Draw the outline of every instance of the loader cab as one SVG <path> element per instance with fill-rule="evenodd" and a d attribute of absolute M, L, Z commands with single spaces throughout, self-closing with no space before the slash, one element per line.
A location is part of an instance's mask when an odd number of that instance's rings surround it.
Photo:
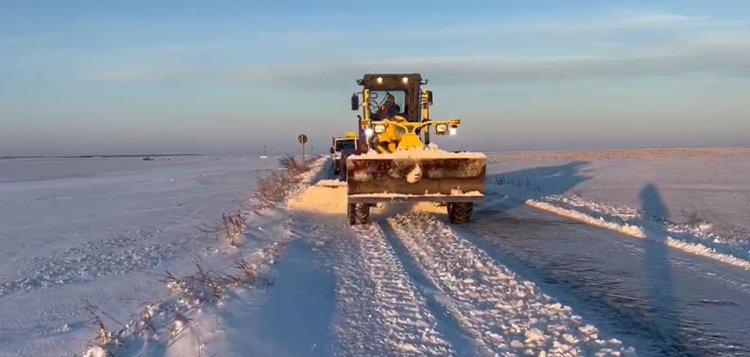
<path fill-rule="evenodd" d="M 430 121 L 429 107 L 432 106 L 432 92 L 422 87 L 429 82 L 418 73 L 383 73 L 379 74 L 366 74 L 355 82 L 362 87 L 362 90 L 353 94 L 351 98 L 351 109 L 355 111 L 361 110 L 361 115 L 358 115 L 358 127 L 357 152 L 359 154 L 369 151 L 375 146 L 373 142 L 379 132 L 372 131 L 377 128 L 370 128 L 371 123 L 398 116 L 403 118 L 409 123 L 422 123 Z M 430 145 L 430 131 L 418 128 L 413 132 L 422 138 L 419 141 L 425 145 Z M 384 113 L 381 109 L 391 95 L 394 100 L 396 109 Z M 399 132 L 404 133 L 403 127 L 395 129 Z M 417 145 L 412 141 L 410 145 Z"/>

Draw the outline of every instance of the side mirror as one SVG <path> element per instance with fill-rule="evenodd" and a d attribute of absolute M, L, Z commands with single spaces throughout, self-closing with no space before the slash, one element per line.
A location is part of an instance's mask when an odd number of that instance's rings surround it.
<path fill-rule="evenodd" d="M 431 106 L 433 103 L 433 92 L 430 90 L 428 90 L 427 93 L 428 98 L 428 102 Z"/>
<path fill-rule="evenodd" d="M 333 154 L 335 153 L 335 151 L 333 147 L 330 148 L 330 153 Z"/>
<path fill-rule="evenodd" d="M 359 109 L 359 99 L 356 93 L 352 95 L 351 100 L 351 110 L 356 111 Z"/>

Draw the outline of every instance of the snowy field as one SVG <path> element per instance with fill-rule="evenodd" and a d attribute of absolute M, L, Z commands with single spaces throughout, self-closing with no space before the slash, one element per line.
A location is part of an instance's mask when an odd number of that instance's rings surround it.
<path fill-rule="evenodd" d="M 442 208 L 429 204 L 395 204 L 373 209 L 372 224 L 349 228 L 345 216 L 345 188 L 328 179 L 330 164 L 325 157 L 314 160 L 309 171 L 296 174 L 282 195 L 257 178 L 280 172 L 277 159 L 195 157 L 90 159 L 22 159 L 0 161 L 0 356 L 58 355 L 119 356 L 270 356 L 389 355 L 671 356 L 750 355 L 750 210 L 750 149 L 667 149 L 594 152 L 534 152 L 488 153 L 488 196 L 475 210 L 473 223 L 451 226 Z M 238 221 L 221 217 L 240 212 Z M 272 203 L 261 197 L 278 196 Z"/>
<path fill-rule="evenodd" d="M 158 277 L 167 269 L 180 271 L 193 266 L 191 256 L 212 245 L 195 227 L 203 223 L 212 224 L 227 210 L 234 208 L 252 189 L 259 174 L 279 166 L 275 159 L 195 157 L 161 157 L 149 162 L 138 158 L 26 159 L 0 159 L 0 334 L 0 355 L 69 355 L 80 352 L 93 335 L 89 305 L 125 322 L 131 313 L 163 292 Z"/>
<path fill-rule="evenodd" d="M 667 149 L 612 151 L 491 153 L 489 172 L 498 173 L 511 179 L 530 180 L 532 184 L 541 188 L 543 194 L 563 194 L 568 197 L 578 196 L 582 199 L 646 210 L 679 223 L 694 223 L 700 220 L 707 220 L 715 223 L 717 229 L 747 233 L 750 229 L 750 210 L 745 209 L 750 203 L 750 148 L 735 148 L 719 149 L 708 148 L 704 149 Z M 550 171 L 556 166 L 568 176 L 545 177 L 545 170 Z"/>
<path fill-rule="evenodd" d="M 707 255 L 711 253 L 717 259 L 731 262 L 750 270 L 750 163 L 750 148 L 728 148 L 724 149 L 672 149 L 572 152 L 533 152 L 493 154 L 488 160 L 492 162 L 488 170 L 493 173 L 488 182 L 495 185 L 496 190 L 520 199 L 531 199 L 534 206 L 586 220 L 603 220 L 613 228 L 639 236 L 652 235 L 664 239 L 671 238 L 675 247 L 685 242 L 681 248 Z"/>

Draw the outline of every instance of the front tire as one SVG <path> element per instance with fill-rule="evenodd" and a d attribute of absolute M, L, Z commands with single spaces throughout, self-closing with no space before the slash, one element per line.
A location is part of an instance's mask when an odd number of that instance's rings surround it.
<path fill-rule="evenodd" d="M 369 219 L 370 209 L 368 204 L 364 204 L 348 203 L 348 209 L 347 213 L 348 219 L 350 225 L 360 225 L 369 223 Z"/>
<path fill-rule="evenodd" d="M 452 224 L 462 224 L 470 222 L 473 211 L 473 202 L 453 202 L 447 204 L 447 208 L 449 220 Z"/>

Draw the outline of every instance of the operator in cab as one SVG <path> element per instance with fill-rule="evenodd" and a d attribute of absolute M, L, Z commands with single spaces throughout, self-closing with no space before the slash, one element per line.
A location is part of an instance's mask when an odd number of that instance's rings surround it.
<path fill-rule="evenodd" d="M 391 118 L 395 116 L 400 114 L 401 112 L 400 106 L 395 102 L 395 98 L 392 94 L 388 93 L 386 97 L 386 101 L 381 106 L 378 111 L 378 116 L 380 120 Z"/>

